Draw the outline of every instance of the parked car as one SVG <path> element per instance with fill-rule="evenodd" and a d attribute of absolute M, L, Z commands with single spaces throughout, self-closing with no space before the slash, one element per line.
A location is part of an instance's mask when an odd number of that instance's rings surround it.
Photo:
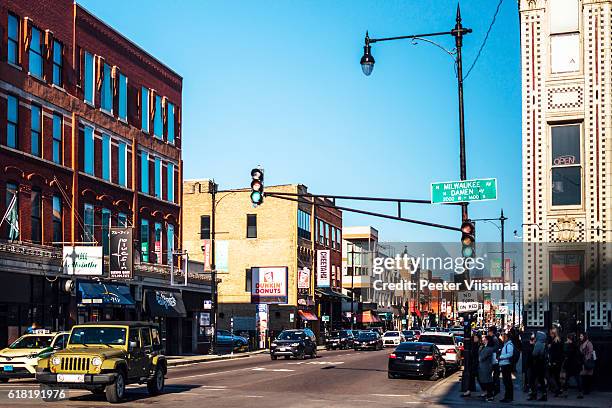
<path fill-rule="evenodd" d="M 54 351 L 65 349 L 69 334 L 68 332 L 60 332 L 52 333 L 48 330 L 38 329 L 31 334 L 27 334 L 20 337 L 6 348 L 0 350 L 0 382 L 7 382 L 11 379 L 30 378 L 34 378 L 38 361 L 42 358 L 48 357 Z"/>
<path fill-rule="evenodd" d="M 404 335 L 399 331 L 388 331 L 383 334 L 383 345 L 386 347 L 394 347 L 405 341 L 406 341 Z"/>
<path fill-rule="evenodd" d="M 396 378 L 402 376 L 421 376 L 429 378 L 431 381 L 446 377 L 446 363 L 441 352 L 435 344 L 426 342 L 406 342 L 401 344 L 389 355 L 388 364 L 388 378 Z"/>
<path fill-rule="evenodd" d="M 336 349 L 347 349 L 353 347 L 354 336 L 351 330 L 341 330 L 337 331 L 332 331 L 330 335 L 326 338 L 325 342 L 325 346 L 327 350 Z"/>
<path fill-rule="evenodd" d="M 405 340 L 410 342 L 415 341 L 416 341 L 416 331 L 414 330 L 403 330 L 402 333 L 404 336 Z"/>
<path fill-rule="evenodd" d="M 241 336 L 236 335 L 227 330 L 217 330 L 217 345 L 222 347 L 231 348 L 235 351 L 248 351 L 249 344 L 247 339 Z"/>
<path fill-rule="evenodd" d="M 58 351 L 39 361 L 36 372 L 36 379 L 47 389 L 65 388 L 76 389 L 86 389 L 95 394 L 105 395 L 108 402 L 117 403 L 124 399 L 127 384 L 147 384 L 149 395 L 157 395 L 163 391 L 167 369 L 166 357 L 161 353 L 162 348 L 157 325 L 145 322 L 89 322 L 72 328 L 66 349 Z"/>
<path fill-rule="evenodd" d="M 438 332 L 423 332 L 420 337 L 419 342 L 426 342 L 435 344 L 442 354 L 446 362 L 446 366 L 449 368 L 459 368 L 461 365 L 461 355 L 460 350 L 455 341 L 454 335 L 450 333 Z"/>
<path fill-rule="evenodd" d="M 298 359 L 304 359 L 307 354 L 312 358 L 317 358 L 317 351 L 316 338 L 312 330 L 305 328 L 307 329 L 297 329 L 285 330 L 271 343 L 270 350 L 271 359 L 275 360 L 280 356 L 287 358 L 294 357 Z"/>
<path fill-rule="evenodd" d="M 455 335 L 462 336 L 464 335 L 464 331 L 463 327 L 458 327 L 456 326 L 449 329 L 449 333 L 451 333 Z"/>
<path fill-rule="evenodd" d="M 366 350 L 370 349 L 375 350 L 383 350 L 383 342 L 381 337 L 378 333 L 369 331 L 363 331 L 358 334 L 354 341 L 353 345 L 354 351 L 361 350 Z"/>

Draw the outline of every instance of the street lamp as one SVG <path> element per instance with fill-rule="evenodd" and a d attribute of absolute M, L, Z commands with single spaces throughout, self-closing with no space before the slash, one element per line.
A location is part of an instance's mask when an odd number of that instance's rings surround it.
<path fill-rule="evenodd" d="M 464 35 L 471 33 L 472 29 L 463 27 L 459 4 L 457 8 L 455 27 L 449 31 L 392 37 L 374 39 L 369 37 L 368 31 L 366 32 L 364 49 L 364 53 L 360 61 L 363 73 L 367 76 L 371 75 L 373 70 L 375 61 L 371 51 L 371 44 L 378 42 L 397 40 L 409 39 L 414 42 L 419 41 L 423 41 L 432 44 L 444 51 L 452 57 L 456 65 L 459 107 L 460 153 L 460 180 L 466 180 L 465 137 L 463 91 L 462 54 L 462 44 Z M 442 46 L 426 38 L 444 35 L 452 35 L 455 39 L 455 50 L 449 51 Z M 468 216 L 467 203 L 461 203 L 462 211 L 462 221 L 468 221 Z"/>

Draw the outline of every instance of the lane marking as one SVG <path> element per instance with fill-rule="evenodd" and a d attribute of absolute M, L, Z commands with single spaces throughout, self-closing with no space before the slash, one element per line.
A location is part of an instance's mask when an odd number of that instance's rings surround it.
<path fill-rule="evenodd" d="M 253 371 L 258 371 L 277 372 L 293 372 L 296 370 L 288 369 L 272 369 L 261 367 L 256 367 L 251 369 Z"/>
<path fill-rule="evenodd" d="M 388 397 L 413 397 L 416 395 L 398 394 L 380 394 L 374 393 L 376 394 L 369 394 L 373 396 Z"/>

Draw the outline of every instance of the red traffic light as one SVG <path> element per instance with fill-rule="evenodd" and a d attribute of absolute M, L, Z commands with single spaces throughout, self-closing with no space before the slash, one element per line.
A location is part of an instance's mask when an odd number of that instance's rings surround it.
<path fill-rule="evenodd" d="M 475 228 L 473 223 L 469 221 L 464 221 L 461 226 L 461 230 L 462 234 L 467 234 L 471 235 L 475 233 L 474 232 Z"/>

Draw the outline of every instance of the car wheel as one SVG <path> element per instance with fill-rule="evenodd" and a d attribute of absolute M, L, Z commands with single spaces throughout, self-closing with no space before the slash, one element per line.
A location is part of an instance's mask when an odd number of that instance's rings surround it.
<path fill-rule="evenodd" d="M 312 359 L 316 359 L 317 357 L 317 351 L 316 347 L 314 348 L 313 349 L 313 350 L 310 356 L 311 356 Z"/>
<path fill-rule="evenodd" d="M 105 392 L 107 401 L 111 403 L 118 403 L 124 398 L 125 390 L 125 374 L 121 371 L 119 371 L 116 378 L 114 382 L 106 387 Z"/>
<path fill-rule="evenodd" d="M 163 390 L 165 381 L 164 376 L 163 370 L 159 367 L 157 367 L 154 376 L 151 380 L 147 382 L 147 388 L 150 395 L 156 395 L 160 394 Z"/>
<path fill-rule="evenodd" d="M 304 351 L 300 351 L 297 355 L 297 359 L 300 360 L 304 360 L 305 358 L 305 353 Z"/>
<path fill-rule="evenodd" d="M 273 354 L 271 354 L 271 360 L 277 360 L 277 356 Z"/>
<path fill-rule="evenodd" d="M 435 370 L 432 374 L 433 375 L 429 376 L 429 380 L 433 381 L 437 381 L 439 378 L 439 370 Z"/>

